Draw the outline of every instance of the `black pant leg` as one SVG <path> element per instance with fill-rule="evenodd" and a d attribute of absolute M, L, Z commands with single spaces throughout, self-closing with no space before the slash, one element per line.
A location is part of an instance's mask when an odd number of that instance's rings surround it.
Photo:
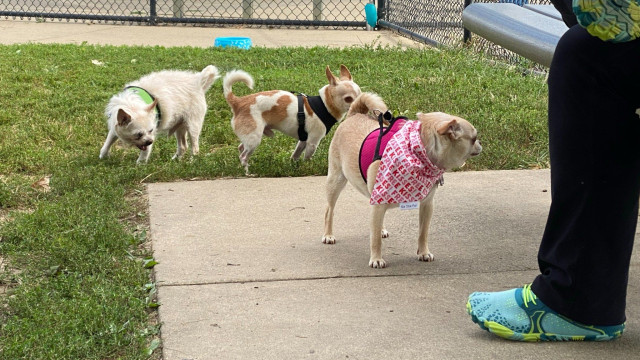
<path fill-rule="evenodd" d="M 640 40 L 619 44 L 607 43 L 591 36 L 581 26 L 572 26 L 561 39 L 556 49 L 549 76 L 549 135 L 552 201 L 538 256 L 541 273 L 533 282 L 532 289 L 537 296 L 552 309 L 572 319 L 586 324 L 601 325 L 617 325 L 624 322 L 629 265 L 636 229 L 640 191 L 640 118 L 636 112 L 640 105 Z"/>

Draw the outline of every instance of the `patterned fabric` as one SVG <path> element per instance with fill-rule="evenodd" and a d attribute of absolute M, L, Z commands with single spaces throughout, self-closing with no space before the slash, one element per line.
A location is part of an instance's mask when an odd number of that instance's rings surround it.
<path fill-rule="evenodd" d="M 604 41 L 608 41 L 616 43 L 630 41 L 640 37 L 640 0 L 573 0 L 573 10 L 576 15 L 579 24 L 586 29 L 590 34 L 599 38 Z"/>
<path fill-rule="evenodd" d="M 419 201 L 426 197 L 434 185 L 444 172 L 430 161 L 420 136 L 421 123 L 417 121 L 407 121 L 401 130 L 397 132 L 388 143 L 382 156 L 381 164 L 376 177 L 376 181 L 371 195 L 370 204 L 375 205 L 389 203 L 405 203 Z"/>

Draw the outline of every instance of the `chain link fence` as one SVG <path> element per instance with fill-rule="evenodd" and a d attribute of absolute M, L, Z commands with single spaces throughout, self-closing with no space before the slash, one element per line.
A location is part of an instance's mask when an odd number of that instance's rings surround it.
<path fill-rule="evenodd" d="M 15 18 L 60 19 L 104 22 L 145 23 L 154 25 L 174 23 L 212 25 L 241 25 L 310 27 L 319 26 L 341 28 L 365 27 L 364 5 L 370 1 L 363 0 L 152 0 L 2 0 L 0 7 L 0 16 Z"/>
<path fill-rule="evenodd" d="M 379 0 L 379 23 L 381 27 L 392 29 L 413 39 L 433 45 L 459 45 L 463 40 L 463 30 L 461 14 L 464 8 L 464 0 L 425 0 L 421 1 L 399 0 Z"/>

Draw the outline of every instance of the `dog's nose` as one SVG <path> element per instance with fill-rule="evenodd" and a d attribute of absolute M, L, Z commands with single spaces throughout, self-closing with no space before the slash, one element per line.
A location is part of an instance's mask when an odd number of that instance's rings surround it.
<path fill-rule="evenodd" d="M 151 145 L 153 142 L 153 140 L 148 140 L 145 142 L 145 146 Z"/>

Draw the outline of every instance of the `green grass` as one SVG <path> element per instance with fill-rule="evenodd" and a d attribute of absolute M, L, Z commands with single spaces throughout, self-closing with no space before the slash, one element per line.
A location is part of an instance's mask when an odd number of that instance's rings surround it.
<path fill-rule="evenodd" d="M 171 162 L 175 147 L 174 138 L 159 138 L 147 165 L 136 166 L 137 148 L 114 148 L 109 159 L 99 161 L 98 154 L 107 133 L 103 110 L 109 98 L 125 84 L 149 72 L 164 69 L 199 70 L 212 63 L 223 72 L 237 68 L 253 74 L 257 90 L 281 89 L 314 94 L 326 83 L 324 67 L 329 64 L 336 74 L 340 64 L 346 64 L 363 91 L 377 92 L 393 110 L 412 116 L 418 111 L 443 111 L 467 118 L 477 127 L 484 149 L 482 154 L 468 162 L 465 170 L 545 168 L 548 164 L 545 78 L 523 75 L 519 70 L 491 63 L 465 50 L 446 51 L 385 48 L 371 46 L 343 49 L 312 48 L 250 49 L 127 47 L 26 44 L 0 47 L 0 283 L 8 288 L 0 300 L 0 359 L 130 359 L 159 358 L 159 351 L 148 355 L 157 345 L 158 329 L 153 301 L 153 277 L 145 258 L 150 258 L 145 183 L 164 181 L 244 176 L 237 157 L 238 142 L 229 125 L 231 113 L 221 94 L 220 80 L 206 95 L 209 106 L 201 139 L 201 155 Z M 311 161 L 292 162 L 289 158 L 296 141 L 281 135 L 264 139 L 251 160 L 251 172 L 266 177 L 326 175 L 329 133 Z M 30 185 L 44 176 L 51 176 L 50 191 L 42 192 Z M 233 91 L 248 94 L 247 88 L 238 85 Z"/>

